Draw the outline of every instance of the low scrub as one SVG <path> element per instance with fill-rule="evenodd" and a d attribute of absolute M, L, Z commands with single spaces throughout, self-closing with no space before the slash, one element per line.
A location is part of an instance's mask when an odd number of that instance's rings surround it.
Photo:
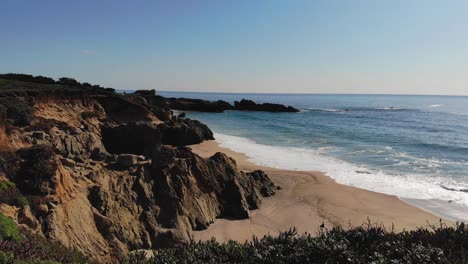
<path fill-rule="evenodd" d="M 318 236 L 304 235 L 298 235 L 294 229 L 276 236 L 267 236 L 261 239 L 254 239 L 250 242 L 240 243 L 232 241 L 225 243 L 219 243 L 214 240 L 203 242 L 196 242 L 167 249 L 154 250 L 154 257 L 146 258 L 143 252 L 130 255 L 127 260 L 121 262 L 126 264 L 135 263 L 143 264 L 158 263 L 298 263 L 468 263 L 466 252 L 468 248 L 468 228 L 462 223 L 452 227 L 441 225 L 437 227 L 422 228 L 414 231 L 406 231 L 398 233 L 391 231 L 387 231 L 384 227 L 376 225 L 368 225 L 347 230 L 338 227 L 328 230 L 321 228 Z"/>
<path fill-rule="evenodd" d="M 25 264 L 31 264 L 74 263 L 91 263 L 91 261 L 80 253 L 78 251 L 69 249 L 55 242 L 51 242 L 44 238 L 19 229 L 13 220 L 0 213 L 0 263 Z"/>
<path fill-rule="evenodd" d="M 4 203 L 6 204 L 13 205 L 21 207 L 29 204 L 27 198 L 23 196 L 14 183 L 9 181 L 0 181 L 0 203 Z"/>

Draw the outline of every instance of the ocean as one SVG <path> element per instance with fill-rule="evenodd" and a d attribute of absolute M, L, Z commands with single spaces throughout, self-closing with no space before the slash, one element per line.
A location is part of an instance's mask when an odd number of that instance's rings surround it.
<path fill-rule="evenodd" d="M 200 98 L 210 100 L 224 100 L 230 102 L 244 98 L 260 103 L 265 102 L 286 104 L 301 109 L 300 113 L 276 113 L 237 111 L 227 111 L 223 113 L 209 113 L 187 112 L 188 118 L 197 119 L 205 123 L 213 130 L 216 139 L 224 147 L 247 154 L 252 161 L 258 164 L 282 169 L 322 171 L 340 183 L 382 193 L 394 195 L 428 210 L 435 210 L 443 216 L 456 220 L 468 220 L 468 170 L 468 97 L 456 96 L 371 95 L 299 94 L 239 94 L 172 92 L 159 92 L 162 96 L 175 97 Z"/>

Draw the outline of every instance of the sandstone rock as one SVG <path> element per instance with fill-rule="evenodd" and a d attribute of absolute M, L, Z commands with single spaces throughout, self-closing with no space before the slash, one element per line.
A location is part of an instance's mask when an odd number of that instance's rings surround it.
<path fill-rule="evenodd" d="M 66 158 L 61 158 L 60 160 L 63 165 L 67 167 L 74 168 L 76 164 L 74 160 Z"/>
<path fill-rule="evenodd" d="M 90 158 L 95 161 L 104 161 L 107 157 L 108 156 L 105 150 L 102 149 L 98 147 L 94 147 L 91 153 Z"/>
<path fill-rule="evenodd" d="M 153 168 L 159 168 L 163 167 L 168 166 L 169 163 L 172 162 L 176 155 L 173 147 L 169 145 L 158 145 L 160 146 L 156 146 L 152 156 L 152 164 Z"/>
<path fill-rule="evenodd" d="M 186 145 L 195 144 L 213 138 L 213 134 L 207 126 L 197 121 L 179 117 L 169 122 L 172 115 L 166 101 L 153 94 L 127 96 L 115 94 L 95 94 L 91 91 L 81 92 L 74 98 L 55 96 L 44 98 L 33 97 L 26 99 L 34 103 L 35 115 L 43 115 L 52 120 L 49 135 L 31 137 L 20 130 L 14 130 L 12 136 L 19 141 L 18 146 L 29 146 L 28 140 L 43 144 L 17 150 L 11 178 L 23 195 L 34 197 L 32 210 L 21 211 L 17 208 L 8 208 L 14 216 L 21 220 L 22 225 L 64 245 L 76 249 L 93 258 L 99 263 L 115 262 L 130 251 L 137 249 L 153 249 L 190 241 L 193 231 L 206 228 L 219 217 L 242 219 L 249 217 L 249 210 L 258 208 L 263 197 L 273 194 L 276 187 L 264 172 L 258 171 L 248 173 L 240 172 L 234 160 L 220 153 L 206 159 L 194 154 Z M 209 111 L 222 111 L 233 108 L 225 102 L 220 101 L 213 104 L 195 107 Z M 82 118 L 84 112 L 92 113 L 93 118 Z M 25 131 L 36 131 L 29 125 L 24 123 Z M 36 125 L 45 118 L 33 116 Z M 192 101 L 190 107 L 194 107 L 198 101 Z"/>
<path fill-rule="evenodd" d="M 46 133 L 42 131 L 36 131 L 32 132 L 32 137 L 38 140 L 44 140 L 46 136 Z"/>
<path fill-rule="evenodd" d="M 19 211 L 18 218 L 18 223 L 27 227 L 31 229 L 36 233 L 40 232 L 40 222 L 36 219 L 31 211 L 30 207 L 27 205 L 22 207 Z"/>
<path fill-rule="evenodd" d="M 120 154 L 117 159 L 117 163 L 122 166 L 125 167 L 130 167 L 136 165 L 138 161 L 138 156 L 133 154 Z"/>

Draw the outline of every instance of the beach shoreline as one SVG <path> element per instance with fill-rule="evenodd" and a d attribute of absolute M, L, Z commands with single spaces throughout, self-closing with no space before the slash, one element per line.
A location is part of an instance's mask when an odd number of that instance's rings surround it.
<path fill-rule="evenodd" d="M 282 231 L 295 227 L 299 234 L 306 233 L 316 235 L 319 230 L 319 226 L 323 224 L 328 228 L 338 225 L 345 227 L 356 226 L 369 223 L 384 225 L 388 229 L 394 229 L 395 231 L 410 230 L 431 225 L 439 225 L 441 220 L 449 226 L 455 222 L 442 217 L 443 213 L 436 215 L 420 208 L 411 202 L 400 199 L 396 196 L 379 193 L 337 183 L 320 171 L 296 171 L 277 169 L 263 166 L 252 163 L 246 155 L 221 147 L 217 141 L 205 141 L 199 144 L 190 146 L 195 153 L 203 157 L 208 157 L 218 152 L 222 152 L 236 160 L 239 169 L 244 171 L 263 170 L 268 174 L 272 181 L 282 188 L 272 197 L 265 198 L 259 209 L 251 211 L 249 219 L 241 220 L 234 220 L 218 219 L 205 230 L 195 232 L 194 240 L 207 240 L 213 237 L 222 242 L 233 240 L 241 241 L 250 240 L 252 236 L 261 237 L 268 234 L 275 235 Z"/>

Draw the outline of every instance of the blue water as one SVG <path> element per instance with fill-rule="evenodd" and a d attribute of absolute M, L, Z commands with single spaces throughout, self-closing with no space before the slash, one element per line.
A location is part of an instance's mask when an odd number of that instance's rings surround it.
<path fill-rule="evenodd" d="M 435 96 L 381 95 L 335 95 L 249 94 L 194 93 L 176 92 L 160 92 L 165 96 L 196 98 L 212 100 L 225 100 L 229 102 L 245 98 L 260 102 L 280 103 L 294 106 L 302 111 L 298 113 L 276 113 L 229 111 L 222 113 L 207 113 L 189 112 L 188 116 L 206 123 L 214 132 L 217 139 L 223 146 L 246 153 L 251 159 L 259 164 L 288 169 L 323 171 L 339 182 L 379 192 L 396 195 L 403 198 L 438 199 L 468 205 L 468 97 Z"/>

